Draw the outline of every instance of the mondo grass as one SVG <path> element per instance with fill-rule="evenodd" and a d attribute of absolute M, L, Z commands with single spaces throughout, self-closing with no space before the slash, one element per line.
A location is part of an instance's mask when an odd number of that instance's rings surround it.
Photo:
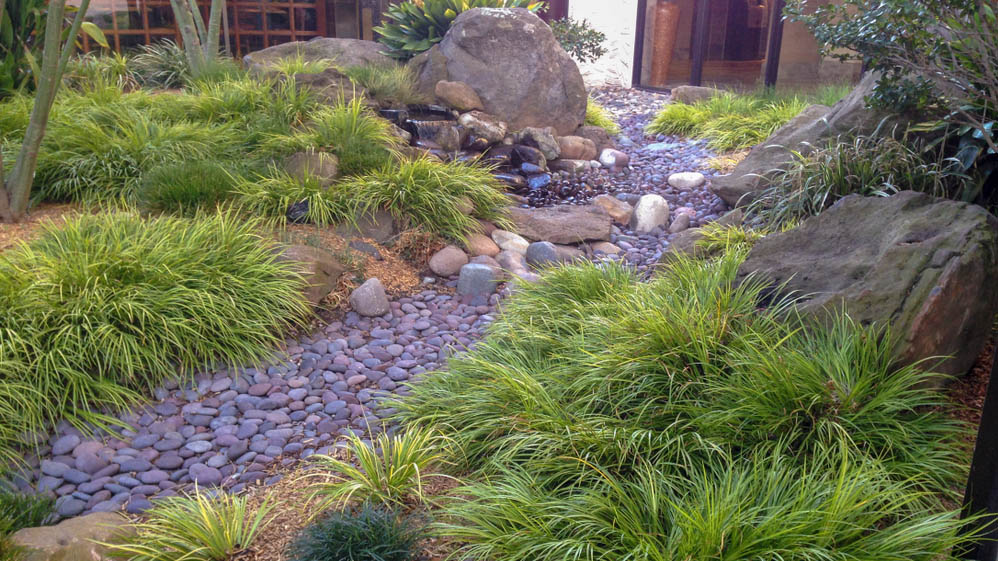
<path fill-rule="evenodd" d="M 197 490 L 192 497 L 169 497 L 155 500 L 152 508 L 145 512 L 142 521 L 131 524 L 134 534 L 115 542 L 104 544 L 115 557 L 132 561 L 226 561 L 236 558 L 251 545 L 255 537 L 268 523 L 268 516 L 273 507 L 268 498 L 252 512 L 245 496 L 233 496 L 221 490 L 213 499 Z"/>
<path fill-rule="evenodd" d="M 330 512 L 318 521 L 305 528 L 303 532 L 288 548 L 288 558 L 292 561 L 414 561 L 420 558 L 418 545 L 426 536 L 422 527 L 413 522 L 412 518 L 395 511 L 365 505 L 358 509 L 350 509 L 340 512 Z"/>
<path fill-rule="evenodd" d="M 618 135 L 621 131 L 619 126 L 608 111 L 590 97 L 588 100 L 584 124 L 592 126 L 597 126 L 604 129 L 609 135 L 614 136 Z"/>
<path fill-rule="evenodd" d="M 480 230 L 478 219 L 490 221 L 501 227 L 508 226 L 507 208 L 508 202 L 504 188 L 485 167 L 457 162 L 440 163 L 424 156 L 416 159 L 384 166 L 366 175 L 346 179 L 337 187 L 350 194 L 359 202 L 361 213 L 372 213 L 378 209 L 388 210 L 396 219 L 413 227 L 454 240 L 463 241 L 469 234 Z M 460 211 L 470 200 L 474 211 L 469 215 Z"/>
<path fill-rule="evenodd" d="M 709 148 L 717 151 L 726 152 L 750 147 L 761 142 L 810 105 L 807 100 L 796 96 L 779 98 L 766 95 L 738 94 L 724 92 L 719 95 L 693 104 L 673 103 L 667 104 L 655 117 L 646 129 L 649 134 L 668 134 L 707 139 Z"/>
<path fill-rule="evenodd" d="M 41 494 L 27 494 L 19 492 L 0 483 L 0 540 L 21 529 L 41 526 L 53 521 L 55 510 L 55 500 L 51 497 Z M 0 550 L 4 547 L 0 544 Z"/>
<path fill-rule="evenodd" d="M 319 179 L 312 175 L 301 178 L 295 177 L 283 170 L 272 167 L 267 173 L 245 178 L 233 186 L 233 192 L 238 205 L 249 214 L 273 218 L 281 225 L 285 225 L 291 216 L 298 222 L 307 222 L 322 226 L 353 222 L 357 203 L 350 192 L 339 185 L 334 185 L 328 188 L 322 186 Z"/>
<path fill-rule="evenodd" d="M 137 196 L 139 204 L 143 209 L 159 212 L 168 212 L 188 216 L 205 211 L 212 212 L 219 206 L 231 198 L 241 170 L 235 164 L 200 160 L 165 164 L 150 169 L 143 177 Z"/>
<path fill-rule="evenodd" d="M 639 282 L 636 273 L 618 264 L 572 265 L 552 270 L 537 284 L 522 283 L 475 350 L 449 359 L 447 370 L 422 379 L 405 399 L 394 402 L 404 426 L 436 430 L 449 437 L 448 459 L 469 471 L 468 483 L 446 505 L 438 532 L 466 544 L 461 553 L 473 558 L 521 560 L 633 560 L 795 559 L 932 560 L 954 558 L 953 548 L 967 542 L 958 513 L 947 509 L 967 473 L 961 442 L 967 427 L 941 413 L 942 394 L 925 386 L 937 376 L 914 367 L 894 368 L 891 335 L 878 326 L 862 327 L 839 315 L 819 324 L 797 316 L 790 300 L 772 301 L 769 284 L 753 277 L 735 281 L 752 236 L 717 232 L 712 243 L 726 250 L 713 261 L 679 257 L 649 282 Z"/>
<path fill-rule="evenodd" d="M 283 331 L 302 325 L 308 311 L 294 264 L 278 261 L 274 244 L 260 235 L 261 223 L 229 212 L 188 220 L 164 216 L 147 220 L 132 212 L 110 212 L 69 218 L 62 226 L 46 225 L 40 238 L 0 254 L 0 391 L 0 426 L 12 429 L 0 431 L 0 452 L 15 455 L 20 436 L 30 438 L 65 420 L 86 431 L 90 422 L 105 427 L 112 421 L 102 413 L 121 408 L 170 377 L 220 362 L 234 366 L 265 359 L 282 340 Z"/>
<path fill-rule="evenodd" d="M 748 213 L 764 223 L 778 227 L 816 215 L 847 195 L 858 194 L 865 196 L 889 196 L 901 190 L 913 190 L 928 193 L 934 196 L 961 199 L 965 193 L 974 191 L 975 181 L 961 170 L 960 164 L 956 159 L 928 160 L 918 148 L 909 144 L 905 138 L 898 139 L 888 136 L 857 137 L 850 140 L 838 139 L 808 152 L 792 151 L 793 160 L 787 169 L 774 170 L 765 175 L 765 187 L 748 206 Z"/>
<path fill-rule="evenodd" d="M 358 85 L 362 87 L 371 98 L 380 104 L 388 106 L 402 106 L 428 103 L 430 100 L 418 90 L 418 80 L 411 68 L 405 65 L 393 64 L 368 64 L 344 68 L 342 72 Z"/>
<path fill-rule="evenodd" d="M 353 462 L 322 455 L 314 456 L 312 460 L 319 470 L 305 478 L 319 477 L 325 479 L 331 471 L 343 479 L 335 481 L 322 481 L 310 485 L 312 499 L 319 498 L 319 509 L 324 510 L 332 506 L 343 506 L 353 500 L 397 506 L 403 506 L 408 499 L 424 500 L 423 483 L 426 478 L 440 475 L 430 471 L 443 462 L 442 453 L 443 449 L 441 437 L 425 430 L 413 429 L 401 435 L 389 436 L 383 432 L 369 445 L 353 434 L 348 437 L 350 455 Z"/>

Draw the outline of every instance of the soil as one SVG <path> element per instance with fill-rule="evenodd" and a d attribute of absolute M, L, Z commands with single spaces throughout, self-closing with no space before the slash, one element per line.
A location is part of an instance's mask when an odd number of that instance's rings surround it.
<path fill-rule="evenodd" d="M 46 203 L 32 209 L 23 221 L 16 223 L 0 223 L 0 253 L 15 246 L 20 242 L 29 242 L 40 234 L 44 225 L 51 223 L 57 225 L 64 222 L 67 216 L 80 212 L 80 206 L 72 204 L 54 204 Z"/>

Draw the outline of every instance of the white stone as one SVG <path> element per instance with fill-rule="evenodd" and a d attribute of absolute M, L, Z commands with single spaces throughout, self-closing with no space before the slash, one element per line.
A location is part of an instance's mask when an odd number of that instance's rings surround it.
<path fill-rule="evenodd" d="M 702 173 L 696 172 L 678 172 L 670 175 L 668 179 L 669 185 L 675 188 L 685 190 L 689 190 L 697 188 L 701 186 L 705 183 L 705 177 Z"/>
<path fill-rule="evenodd" d="M 518 234 L 504 230 L 496 230 L 492 232 L 491 236 L 494 242 L 503 250 L 511 251 L 525 255 L 530 242 Z"/>
<path fill-rule="evenodd" d="M 632 230 L 641 234 L 650 232 L 656 228 L 665 226 L 668 222 L 670 213 L 668 203 L 662 196 L 655 194 L 646 194 L 641 197 L 636 205 L 632 216 L 630 225 Z"/>

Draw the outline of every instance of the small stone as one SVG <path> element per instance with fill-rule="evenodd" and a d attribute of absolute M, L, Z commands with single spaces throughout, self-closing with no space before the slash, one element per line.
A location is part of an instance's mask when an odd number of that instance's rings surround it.
<path fill-rule="evenodd" d="M 646 234 L 657 228 L 665 226 L 668 222 L 669 216 L 669 206 L 667 201 L 659 195 L 655 194 L 646 194 L 641 197 L 635 207 L 631 220 L 630 225 L 633 230 L 640 234 Z"/>
<path fill-rule="evenodd" d="M 525 255 L 530 242 L 518 234 L 504 230 L 497 230 L 493 231 L 491 237 L 501 250 L 511 251 Z"/>
<path fill-rule="evenodd" d="M 623 224 L 628 224 L 635 209 L 628 203 L 615 197 L 605 194 L 601 194 L 593 199 L 593 203 L 607 211 L 607 212 L 616 223 Z"/>
<path fill-rule="evenodd" d="M 620 170 L 627 167 L 630 161 L 630 157 L 625 153 L 615 149 L 607 148 L 600 154 L 599 163 L 605 168 L 613 170 Z"/>
<path fill-rule="evenodd" d="M 371 278 L 353 291 L 349 298 L 350 304 L 354 311 L 362 316 L 371 317 L 376 317 L 386 315 L 390 310 L 390 304 L 386 294 L 384 288 L 379 279 L 375 278 Z"/>
<path fill-rule="evenodd" d="M 495 290 L 496 280 L 496 274 L 491 268 L 485 265 L 473 264 L 467 264 L 461 268 L 460 274 L 457 287 L 457 293 L 463 296 L 470 296 L 477 299 L 483 298 L 487 299 Z"/>
<path fill-rule="evenodd" d="M 429 261 L 429 268 L 437 275 L 443 277 L 448 277 L 456 274 L 460 271 L 461 267 L 468 263 L 468 257 L 466 253 L 459 248 L 450 244 L 434 254 Z"/>
<path fill-rule="evenodd" d="M 557 263 L 559 260 L 558 249 L 554 244 L 544 241 L 540 241 L 529 244 L 525 256 L 528 264 L 534 267 L 542 267 Z"/>
<path fill-rule="evenodd" d="M 52 446 L 52 455 L 57 456 L 65 455 L 71 453 L 80 443 L 81 439 L 75 435 L 65 435 L 54 442 Z"/>
<path fill-rule="evenodd" d="M 484 105 L 479 96 L 472 87 L 463 82 L 442 80 L 436 83 L 434 90 L 435 96 L 442 102 L 448 106 L 462 112 L 484 109 Z"/>
<path fill-rule="evenodd" d="M 466 248 L 472 257 L 485 256 L 493 257 L 499 253 L 502 249 L 489 237 L 479 233 L 473 233 L 468 235 L 466 243 Z"/>
<path fill-rule="evenodd" d="M 609 242 L 599 242 L 592 244 L 591 248 L 595 252 L 602 253 L 608 255 L 617 255 L 622 252 L 621 248 L 614 244 Z"/>
<path fill-rule="evenodd" d="M 671 174 L 668 178 L 669 185 L 675 188 L 683 190 L 691 190 L 702 186 L 706 180 L 704 174 L 697 172 L 681 172 Z"/>
<path fill-rule="evenodd" d="M 67 518 L 76 516 L 82 513 L 86 507 L 86 502 L 75 498 L 68 498 L 60 499 L 57 503 L 57 513 L 62 517 Z"/>
<path fill-rule="evenodd" d="M 690 215 L 686 213 L 682 213 L 676 215 L 672 223 L 669 228 L 669 234 L 675 234 L 681 232 L 689 228 L 691 221 Z"/>

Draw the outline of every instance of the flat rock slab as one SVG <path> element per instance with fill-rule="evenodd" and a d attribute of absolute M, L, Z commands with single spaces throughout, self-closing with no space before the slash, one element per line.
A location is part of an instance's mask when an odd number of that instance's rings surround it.
<path fill-rule="evenodd" d="M 604 209 L 596 205 L 559 205 L 551 207 L 527 209 L 517 208 L 510 209 L 510 217 L 516 226 L 515 230 L 526 239 L 534 241 L 547 241 L 557 244 L 570 244 L 591 241 L 609 241 L 611 232 L 612 218 Z"/>
<path fill-rule="evenodd" d="M 15 545 L 25 549 L 24 561 L 73 560 L 85 560 L 102 561 L 111 559 L 105 548 L 93 542 L 106 542 L 115 537 L 123 535 L 131 531 L 127 525 L 128 520 L 119 514 L 113 513 L 96 513 L 65 520 L 56 525 L 23 529 L 13 534 L 11 540 Z"/>
<path fill-rule="evenodd" d="M 904 366 L 929 358 L 950 356 L 940 364 L 930 362 L 928 367 L 945 374 L 962 375 L 968 371 L 989 335 L 998 304 L 998 220 L 980 207 L 907 191 L 888 198 L 850 196 L 793 230 L 768 236 L 755 245 L 737 273 L 740 279 L 755 273 L 802 298 L 797 307 L 810 314 L 841 308 L 860 324 L 889 324 L 896 339 L 898 362 Z"/>

